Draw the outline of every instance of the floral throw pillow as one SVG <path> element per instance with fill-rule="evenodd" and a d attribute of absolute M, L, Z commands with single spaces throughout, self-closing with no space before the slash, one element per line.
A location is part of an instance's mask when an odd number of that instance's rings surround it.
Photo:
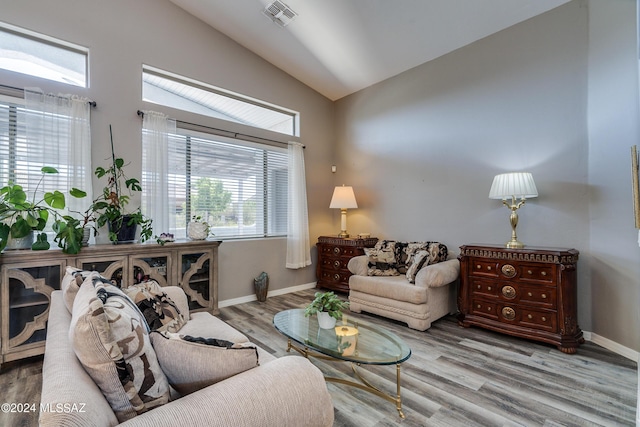
<path fill-rule="evenodd" d="M 396 262 L 396 241 L 390 240 L 382 240 L 377 242 L 373 248 L 365 248 L 364 251 L 368 258 L 368 267 L 367 274 L 370 276 L 392 276 L 399 275 Z"/>
<path fill-rule="evenodd" d="M 426 248 L 418 251 L 413 254 L 411 263 L 406 272 L 407 280 L 411 283 L 415 283 L 415 279 L 419 270 L 425 266 L 441 262 L 446 260 L 448 255 L 448 250 L 446 246 L 438 242 L 426 242 Z"/>
<path fill-rule="evenodd" d="M 162 331 L 175 332 L 179 331 L 186 322 L 183 315 L 180 312 L 175 302 L 169 298 L 160 285 L 154 280 L 150 280 L 127 287 L 123 290 L 141 311 L 151 331 Z"/>

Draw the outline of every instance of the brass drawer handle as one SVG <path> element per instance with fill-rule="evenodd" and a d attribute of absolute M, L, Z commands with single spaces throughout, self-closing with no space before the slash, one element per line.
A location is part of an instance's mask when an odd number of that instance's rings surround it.
<path fill-rule="evenodd" d="M 527 295 L 530 297 L 532 297 L 532 293 L 530 292 L 529 291 Z"/>
<path fill-rule="evenodd" d="M 504 286 L 502 289 L 502 293 L 504 297 L 511 299 L 515 297 L 516 295 L 516 289 L 511 286 Z"/>
<path fill-rule="evenodd" d="M 528 317 L 528 319 L 532 319 L 534 317 L 530 314 L 526 317 Z"/>
<path fill-rule="evenodd" d="M 546 294 L 542 294 L 541 296 L 544 300 L 545 299 L 547 298 Z"/>
<path fill-rule="evenodd" d="M 506 264 L 502 266 L 501 270 L 502 272 L 505 276 L 510 278 L 516 275 L 516 271 L 515 267 L 509 264 Z"/>
<path fill-rule="evenodd" d="M 504 307 L 502 310 L 502 314 L 504 318 L 508 320 L 512 320 L 515 318 L 515 314 L 516 314 L 514 309 L 510 307 Z"/>
<path fill-rule="evenodd" d="M 491 291 L 492 289 L 491 285 L 490 287 L 489 285 L 487 288 L 488 291 Z"/>
<path fill-rule="evenodd" d="M 340 248 L 338 247 L 334 247 L 333 251 L 335 254 L 339 254 L 340 252 Z"/>
<path fill-rule="evenodd" d="M 547 274 L 547 272 L 546 271 L 542 271 L 541 274 L 542 276 L 546 276 Z"/>
<path fill-rule="evenodd" d="M 543 316 L 541 319 L 544 323 L 546 321 L 546 317 Z"/>
<path fill-rule="evenodd" d="M 338 274 L 334 274 L 334 276 L 333 276 L 336 281 L 340 280 L 340 275 Z"/>
<path fill-rule="evenodd" d="M 531 275 L 533 274 L 532 271 L 532 270 L 528 270 L 527 272 L 530 276 Z"/>
<path fill-rule="evenodd" d="M 334 262 L 334 266 L 337 268 L 338 267 L 340 267 L 341 263 L 339 260 L 335 260 Z"/>
<path fill-rule="evenodd" d="M 477 288 L 480 289 L 481 289 L 481 285 L 477 285 Z"/>
<path fill-rule="evenodd" d="M 477 265 L 476 269 L 477 267 L 477 269 L 481 269 L 481 265 Z"/>
<path fill-rule="evenodd" d="M 491 266 L 488 266 L 487 269 L 489 271 L 491 271 Z"/>

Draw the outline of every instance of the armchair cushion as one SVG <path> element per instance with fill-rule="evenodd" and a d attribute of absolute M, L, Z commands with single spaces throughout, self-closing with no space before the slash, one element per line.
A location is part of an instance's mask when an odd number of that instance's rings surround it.
<path fill-rule="evenodd" d="M 255 367 L 259 365 L 257 346 L 249 342 L 237 343 L 219 339 L 207 338 L 196 338 L 175 333 L 161 332 L 151 332 L 150 337 L 160 365 L 170 384 L 183 396 Z"/>

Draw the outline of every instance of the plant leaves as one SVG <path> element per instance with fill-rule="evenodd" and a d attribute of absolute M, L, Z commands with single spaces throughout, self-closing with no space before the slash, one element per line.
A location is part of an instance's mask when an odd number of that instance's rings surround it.
<path fill-rule="evenodd" d="M 116 158 L 115 160 L 115 164 L 117 169 L 121 169 L 124 165 L 124 160 L 121 158 Z"/>
<path fill-rule="evenodd" d="M 65 197 L 63 193 L 55 189 L 54 193 L 48 192 L 44 194 L 44 199 L 47 204 L 52 207 L 56 209 L 63 209 L 66 205 L 65 201 Z"/>
<path fill-rule="evenodd" d="M 41 168 L 41 172 L 45 174 L 55 174 L 59 173 L 57 169 L 49 166 L 46 166 Z"/>
<path fill-rule="evenodd" d="M 85 191 L 78 189 L 74 187 L 70 191 L 70 195 L 76 198 L 82 198 L 87 196 L 87 194 Z"/>

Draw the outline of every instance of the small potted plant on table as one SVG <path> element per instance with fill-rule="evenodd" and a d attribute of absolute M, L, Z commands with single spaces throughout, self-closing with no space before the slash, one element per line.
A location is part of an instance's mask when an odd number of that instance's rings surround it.
<path fill-rule="evenodd" d="M 319 326 L 323 329 L 330 329 L 334 327 L 337 320 L 342 317 L 342 311 L 348 307 L 349 303 L 338 298 L 333 291 L 328 292 L 316 292 L 314 300 L 305 308 L 305 316 L 307 317 L 317 313 Z"/>

